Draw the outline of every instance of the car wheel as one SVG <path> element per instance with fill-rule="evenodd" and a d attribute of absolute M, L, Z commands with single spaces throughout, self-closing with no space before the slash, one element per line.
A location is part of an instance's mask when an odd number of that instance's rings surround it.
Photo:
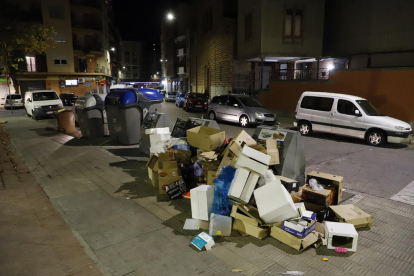
<path fill-rule="evenodd" d="M 209 119 L 212 120 L 216 120 L 216 117 L 214 112 L 212 111 L 210 111 L 209 115 Z"/>
<path fill-rule="evenodd" d="M 240 115 L 239 121 L 239 125 L 243 127 L 248 127 L 249 125 L 249 120 L 247 116 L 246 115 L 242 115 L 241 117 Z"/>
<path fill-rule="evenodd" d="M 385 142 L 386 135 L 380 130 L 371 130 L 367 133 L 366 137 L 367 143 L 373 146 L 382 146 Z"/>
<path fill-rule="evenodd" d="M 185 112 L 190 112 L 191 110 L 191 109 L 187 107 L 185 110 L 187 111 Z"/>
<path fill-rule="evenodd" d="M 32 119 L 36 120 L 37 122 L 38 118 L 38 117 L 34 115 L 34 111 L 32 109 Z"/>
<path fill-rule="evenodd" d="M 312 132 L 312 128 L 310 124 L 311 123 L 305 122 L 300 122 L 298 126 L 299 131 L 301 134 L 301 135 L 305 136 L 309 136 Z"/>

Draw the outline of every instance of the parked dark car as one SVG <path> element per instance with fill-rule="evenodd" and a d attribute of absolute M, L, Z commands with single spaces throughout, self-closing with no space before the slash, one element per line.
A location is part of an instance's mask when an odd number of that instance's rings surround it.
<path fill-rule="evenodd" d="M 60 99 L 61 99 L 64 106 L 73 106 L 73 105 L 78 97 L 76 96 L 72 93 L 64 93 L 60 94 Z"/>
<path fill-rule="evenodd" d="M 189 93 L 184 97 L 183 109 L 187 111 L 188 112 L 192 110 L 203 110 L 207 111 L 208 107 L 208 98 L 209 97 L 204 94 L 198 93 Z"/>

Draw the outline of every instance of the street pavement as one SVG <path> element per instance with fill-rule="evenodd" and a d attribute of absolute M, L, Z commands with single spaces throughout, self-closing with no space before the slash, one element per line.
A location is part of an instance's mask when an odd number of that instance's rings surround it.
<path fill-rule="evenodd" d="M 231 269 L 241 269 L 243 275 L 276 275 L 280 272 L 301 270 L 308 275 L 414 275 L 414 241 L 413 236 L 414 206 L 389 199 L 404 189 L 414 178 L 412 167 L 414 152 L 411 146 L 403 147 L 372 148 L 357 140 L 328 135 L 320 135 L 305 139 L 307 171 L 316 170 L 341 175 L 345 178 L 344 188 L 352 196 L 343 203 L 352 203 L 374 216 L 374 227 L 359 232 L 358 248 L 356 253 L 339 254 L 324 247 L 298 252 L 270 237 L 260 240 L 250 237 L 243 237 L 234 232 L 231 237 L 219 238 L 211 251 L 197 251 L 189 242 L 199 231 L 186 231 L 182 229 L 185 219 L 191 217 L 189 200 L 183 199 L 170 201 L 164 196 L 159 195 L 148 179 L 145 164 L 146 157 L 139 152 L 138 146 L 120 146 L 105 138 L 96 141 L 80 140 L 56 131 L 55 119 L 35 121 L 25 116 L 21 110 L 11 116 L 0 110 L 0 120 L 7 121 L 3 126 L 9 134 L 15 153 L 15 159 L 30 170 L 27 174 L 32 176 L 30 183 L 35 187 L 40 185 L 52 205 L 84 248 L 92 263 L 82 260 L 77 265 L 87 267 L 98 268 L 103 275 L 231 275 Z M 5 258 L 4 249 L 8 243 L 1 243 L 0 248 L 0 267 L 6 267 L 0 275 L 19 275 L 22 269 L 15 266 L 3 266 L 15 257 Z M 31 272 L 32 262 L 25 265 L 26 275 L 83 275 L 64 271 L 60 274 Z M 184 118 L 186 112 L 173 106 L 163 107 L 169 115 Z M 7 256 L 17 256 L 23 253 L 24 248 L 8 246 Z M 241 129 L 235 125 L 219 124 L 230 135 Z M 0 226 L 2 241 L 6 241 L 8 230 L 2 222 Z M 2 185 L 7 188 L 12 180 L 2 177 Z M 45 256 L 41 263 L 51 262 L 49 256 Z M 14 207 L 10 205 L 1 215 Z M 40 246 L 34 237 L 34 246 Z M 321 261 L 324 257 L 328 258 L 327 262 Z M 37 205 L 34 199 L 30 205 Z M 251 134 L 253 129 L 246 129 Z"/>

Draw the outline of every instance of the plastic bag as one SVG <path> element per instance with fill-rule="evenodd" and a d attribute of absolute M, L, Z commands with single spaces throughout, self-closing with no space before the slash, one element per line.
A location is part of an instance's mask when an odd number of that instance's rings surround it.
<path fill-rule="evenodd" d="M 230 209 L 228 203 L 228 193 L 230 186 L 232 180 L 233 180 L 235 173 L 235 169 L 229 166 L 225 166 L 220 172 L 216 179 L 212 180 L 215 185 L 214 191 L 213 208 L 212 213 L 221 215 L 230 216 Z"/>
<path fill-rule="evenodd" d="M 275 175 L 274 175 L 272 170 L 267 170 L 265 174 L 262 176 L 260 176 L 258 183 L 259 187 L 264 186 L 265 184 L 273 181 L 277 179 L 276 178 Z"/>
<path fill-rule="evenodd" d="M 197 163 L 201 160 L 197 160 L 194 164 L 193 166 L 194 172 L 195 175 L 199 177 L 205 176 L 204 175 L 204 171 L 200 165 Z"/>
<path fill-rule="evenodd" d="M 309 184 L 313 190 L 319 191 L 324 190 L 323 186 L 322 186 L 319 184 L 318 183 L 316 179 L 312 178 L 309 180 Z"/>

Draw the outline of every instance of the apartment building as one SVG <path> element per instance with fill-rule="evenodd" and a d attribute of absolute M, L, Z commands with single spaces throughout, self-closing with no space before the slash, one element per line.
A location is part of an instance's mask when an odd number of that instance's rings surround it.
<path fill-rule="evenodd" d="M 106 93 L 112 77 L 111 59 L 115 59 L 115 54 L 110 52 L 111 47 L 110 42 L 115 40 L 111 32 L 114 28 L 112 21 L 111 0 L 63 0 L 59 1 L 49 0 L 18 0 L 25 6 L 30 7 L 33 2 L 37 1 L 43 24 L 48 27 L 53 27 L 56 32 L 55 39 L 57 43 L 55 48 L 49 48 L 45 54 L 35 55 L 24 53 L 25 67 L 18 74 L 21 93 L 34 89 L 51 89 L 61 93 L 73 93 L 77 95 L 82 95 L 86 92 L 96 90 L 100 93 Z"/>

